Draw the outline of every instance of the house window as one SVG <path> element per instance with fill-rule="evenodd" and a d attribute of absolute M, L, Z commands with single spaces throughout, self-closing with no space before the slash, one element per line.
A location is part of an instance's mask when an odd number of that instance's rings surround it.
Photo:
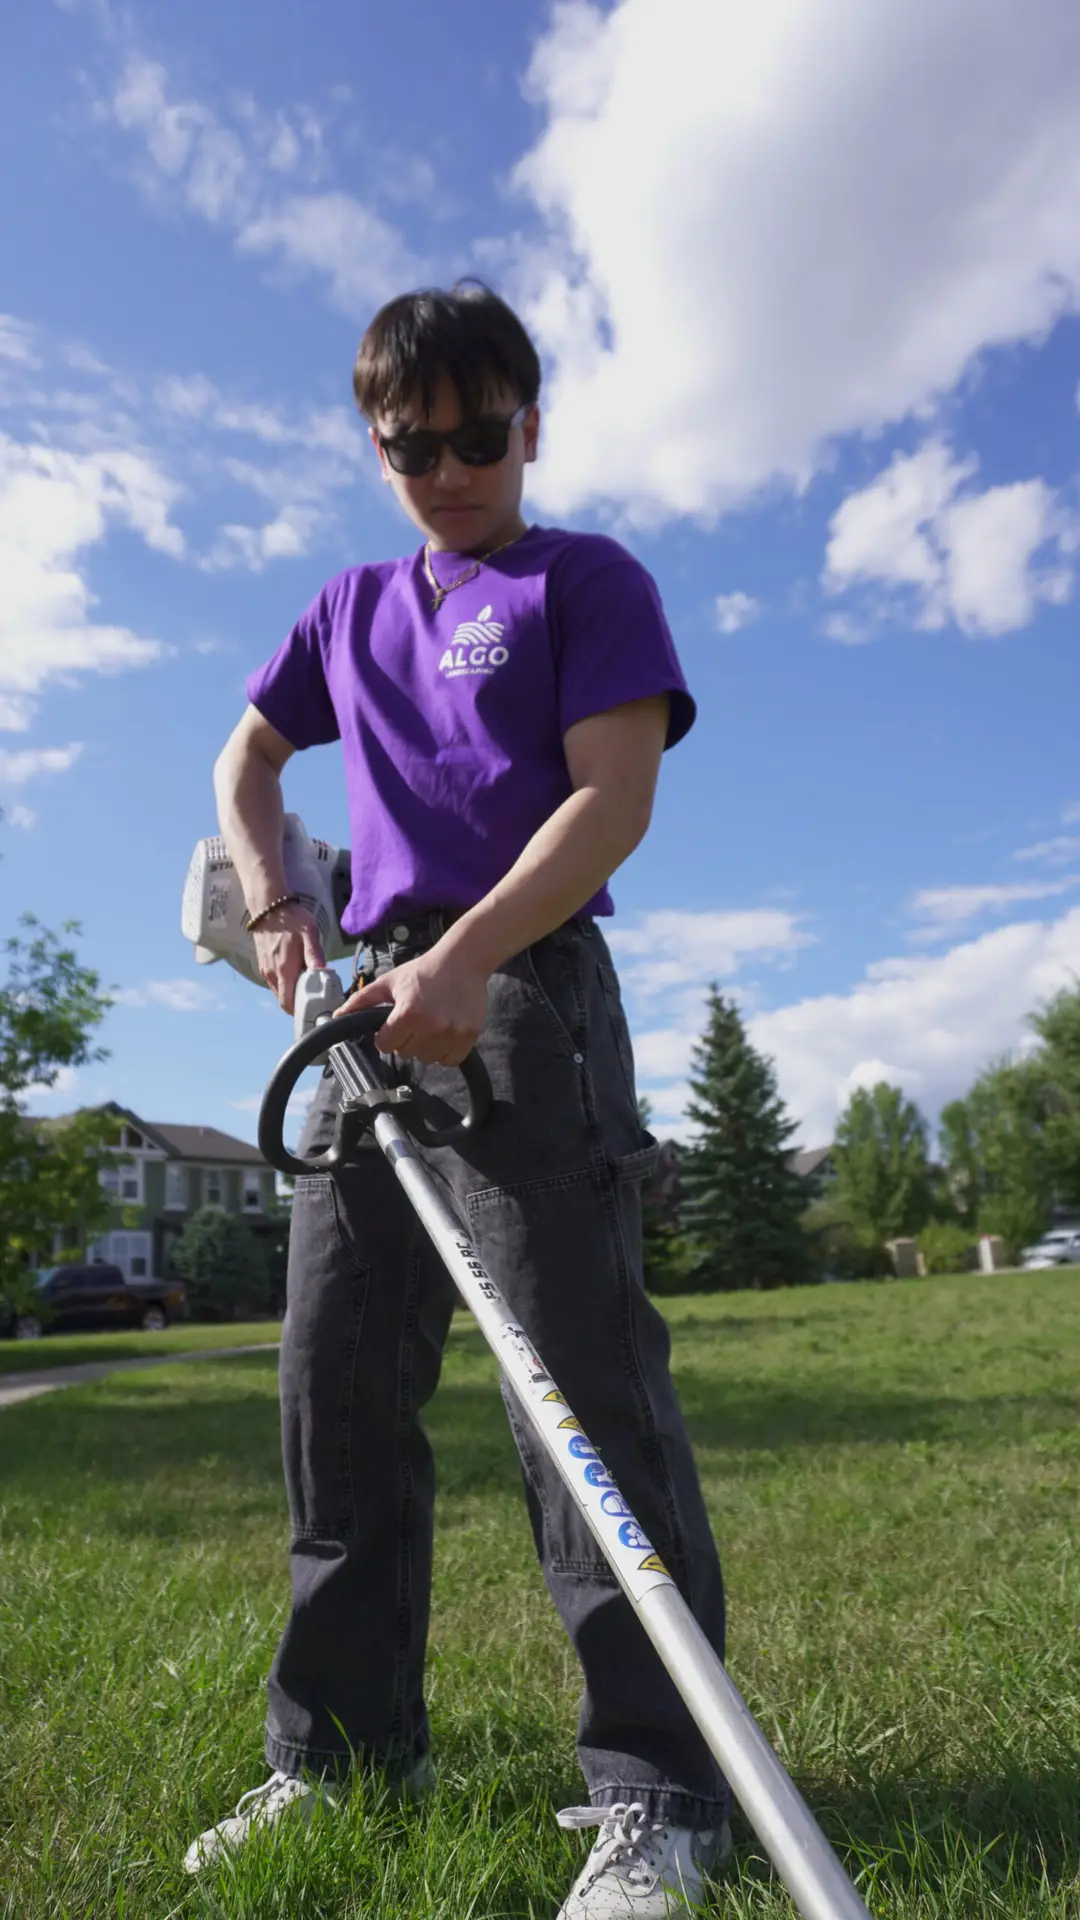
<path fill-rule="evenodd" d="M 146 1278 L 150 1273 L 150 1234 L 141 1232 L 112 1232 L 107 1239 L 108 1258 L 121 1268 L 126 1277 L 131 1279 Z"/>
<path fill-rule="evenodd" d="M 245 1210 L 254 1211 L 262 1209 L 261 1179 L 257 1170 L 245 1170 L 243 1178 L 243 1206 Z"/>
<path fill-rule="evenodd" d="M 207 1169 L 205 1177 L 205 1205 L 213 1207 L 223 1207 L 223 1176 L 220 1169 Z"/>
<path fill-rule="evenodd" d="M 121 1146 L 128 1149 L 142 1149 L 146 1144 L 141 1134 L 135 1129 L 126 1125 L 122 1130 L 120 1141 Z"/>
<path fill-rule="evenodd" d="M 165 1174 L 165 1207 L 169 1209 L 184 1210 L 187 1205 L 186 1180 L 184 1167 L 176 1162 L 167 1162 Z"/>
<path fill-rule="evenodd" d="M 118 1202 L 124 1204 L 142 1204 L 143 1196 L 141 1163 L 126 1161 L 114 1166 L 101 1169 L 99 1175 L 100 1185 Z"/>
<path fill-rule="evenodd" d="M 141 1204 L 142 1194 L 141 1166 L 134 1162 L 122 1162 L 118 1170 L 119 1178 L 118 1196 L 122 1202 Z"/>

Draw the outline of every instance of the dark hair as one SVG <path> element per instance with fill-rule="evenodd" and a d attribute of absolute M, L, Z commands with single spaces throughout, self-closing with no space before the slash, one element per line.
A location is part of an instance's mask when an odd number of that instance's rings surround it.
<path fill-rule="evenodd" d="M 458 281 L 451 290 L 425 289 L 398 296 L 380 309 L 363 335 L 354 367 L 353 388 L 359 411 L 371 421 L 379 415 L 398 418 L 409 403 L 418 401 L 425 414 L 432 412 L 439 375 L 445 374 L 456 388 L 466 417 L 480 414 L 494 387 L 506 388 L 526 405 L 537 400 L 541 379 L 540 359 L 523 325 L 509 306 L 481 281 Z"/>

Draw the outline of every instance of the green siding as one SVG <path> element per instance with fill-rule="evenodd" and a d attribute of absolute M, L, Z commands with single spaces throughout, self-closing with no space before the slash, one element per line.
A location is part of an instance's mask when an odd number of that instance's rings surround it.
<path fill-rule="evenodd" d="M 196 1212 L 202 1204 L 202 1170 L 196 1167 L 189 1167 L 187 1171 L 188 1179 L 188 1197 L 189 1211 Z"/>
<path fill-rule="evenodd" d="M 225 1206 L 228 1211 L 238 1214 L 242 1208 L 242 1178 L 240 1170 L 231 1168 L 225 1172 L 223 1187 L 223 1197 Z"/>
<path fill-rule="evenodd" d="M 154 1216 L 164 1208 L 165 1184 L 165 1164 L 162 1160 L 144 1164 L 144 1194 L 146 1210 Z"/>

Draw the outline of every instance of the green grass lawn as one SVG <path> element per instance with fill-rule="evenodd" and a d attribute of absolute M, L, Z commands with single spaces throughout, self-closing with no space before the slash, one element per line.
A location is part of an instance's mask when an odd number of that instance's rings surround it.
<path fill-rule="evenodd" d="M 231 1867 L 192 1881 L 179 1867 L 186 1843 L 261 1779 L 262 1683 L 286 1602 L 285 1536 L 272 1353 L 123 1375 L 0 1413 L 0 1914 L 7 1920 L 211 1920 L 550 1920 L 576 1869 L 583 1843 L 556 1830 L 553 1811 L 582 1797 L 572 1747 L 578 1680 L 534 1562 L 488 1351 L 469 1321 L 458 1318 L 431 1422 L 442 1478 L 429 1688 L 441 1782 L 433 1803 L 408 1816 L 362 1787 L 343 1814 L 256 1844 Z M 724 1558 L 730 1598 L 732 1672 L 879 1916 L 1075 1920 L 1080 1914 L 1080 1547 L 1078 1543 L 1080 1270 L 1023 1276 L 917 1281 L 669 1302 L 677 1375 Z M 789 1920 L 792 1910 L 742 1821 L 733 1865 L 708 1912 L 738 1920 Z"/>
<path fill-rule="evenodd" d="M 45 1370 L 89 1362 L 100 1362 L 262 1343 L 280 1340 L 281 1321 L 210 1323 L 184 1322 L 173 1324 L 162 1332 L 124 1331 L 94 1331 L 49 1335 L 35 1341 L 0 1341 L 0 1375 Z"/>

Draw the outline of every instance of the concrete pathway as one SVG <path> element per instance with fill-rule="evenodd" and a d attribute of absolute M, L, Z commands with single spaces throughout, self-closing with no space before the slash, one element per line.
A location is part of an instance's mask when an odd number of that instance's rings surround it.
<path fill-rule="evenodd" d="M 97 1381 L 114 1372 L 277 1350 L 281 1342 L 272 1342 L 229 1347 L 223 1346 L 197 1350 L 75 1364 L 61 1367 L 0 1375 L 0 1409 L 61 1388 Z"/>

